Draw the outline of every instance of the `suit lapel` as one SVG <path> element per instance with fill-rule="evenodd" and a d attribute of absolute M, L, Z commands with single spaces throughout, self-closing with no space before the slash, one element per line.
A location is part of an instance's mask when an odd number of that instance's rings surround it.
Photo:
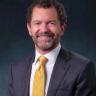
<path fill-rule="evenodd" d="M 69 58 L 69 57 L 66 51 L 65 52 L 63 48 L 61 48 L 60 52 L 57 58 L 55 65 L 53 69 L 52 75 L 50 81 L 48 90 L 47 95 L 48 96 L 53 96 L 54 95 L 55 96 L 56 92 L 56 90 L 58 87 L 62 79 L 62 77 L 63 79 L 69 67 L 69 63 L 68 65 L 66 62 Z"/>
<path fill-rule="evenodd" d="M 26 81 L 25 82 L 26 87 L 25 90 L 25 96 L 29 96 L 30 83 L 30 78 L 31 74 L 32 64 L 34 60 L 34 57 L 30 56 L 30 58 L 26 63 L 26 68 L 25 73 L 26 71 L 25 75 L 26 73 L 25 77 Z M 33 56 L 34 56 L 34 55 L 33 54 Z"/>

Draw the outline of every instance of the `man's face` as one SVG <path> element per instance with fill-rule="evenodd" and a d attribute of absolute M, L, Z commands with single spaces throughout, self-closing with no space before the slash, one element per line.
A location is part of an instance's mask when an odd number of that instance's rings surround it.
<path fill-rule="evenodd" d="M 49 51 L 56 47 L 60 41 L 60 39 L 64 32 L 63 32 L 65 28 L 64 29 L 64 25 L 61 25 L 59 20 L 58 17 L 57 13 L 54 7 L 48 8 L 41 8 L 35 7 L 34 9 L 33 7 L 32 15 L 30 23 L 27 24 L 27 29 L 28 27 L 29 34 L 32 38 L 35 44 L 36 49 L 39 51 Z"/>

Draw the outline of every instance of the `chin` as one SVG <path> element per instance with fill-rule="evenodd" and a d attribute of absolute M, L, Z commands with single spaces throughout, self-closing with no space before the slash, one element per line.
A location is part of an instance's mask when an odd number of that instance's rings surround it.
<path fill-rule="evenodd" d="M 46 51 L 50 51 L 56 47 L 54 46 L 46 46 L 46 45 L 38 48 L 42 49 L 40 50 Z"/>

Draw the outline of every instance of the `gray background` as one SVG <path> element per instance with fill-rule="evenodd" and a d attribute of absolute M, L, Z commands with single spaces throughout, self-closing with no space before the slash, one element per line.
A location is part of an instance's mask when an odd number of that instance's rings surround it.
<path fill-rule="evenodd" d="M 0 96 L 7 96 L 7 90 L 8 78 L 9 74 L 10 64 L 21 58 L 26 54 L 32 52 L 33 50 L 33 44 L 30 37 L 28 35 L 26 25 L 26 20 L 25 15 L 27 6 L 28 6 L 31 1 L 32 0 L 0 0 Z M 68 26 L 64 36 L 62 39 L 62 44 L 64 47 L 76 52 L 87 57 L 93 61 L 94 62 L 96 62 L 96 42 L 96 13 L 95 0 L 62 0 L 61 2 L 64 4 L 67 11 L 68 19 Z"/>

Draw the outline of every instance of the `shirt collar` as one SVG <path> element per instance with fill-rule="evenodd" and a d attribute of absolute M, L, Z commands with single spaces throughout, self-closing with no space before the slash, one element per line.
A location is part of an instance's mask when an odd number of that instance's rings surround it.
<path fill-rule="evenodd" d="M 48 53 L 43 55 L 47 58 L 48 58 L 48 62 L 54 63 L 55 62 L 61 48 L 61 44 L 59 42 L 58 46 Z M 36 63 L 38 59 L 38 58 L 41 54 L 37 52 L 37 51 L 36 49 L 35 55 L 35 59 L 34 63 L 36 64 Z"/>

